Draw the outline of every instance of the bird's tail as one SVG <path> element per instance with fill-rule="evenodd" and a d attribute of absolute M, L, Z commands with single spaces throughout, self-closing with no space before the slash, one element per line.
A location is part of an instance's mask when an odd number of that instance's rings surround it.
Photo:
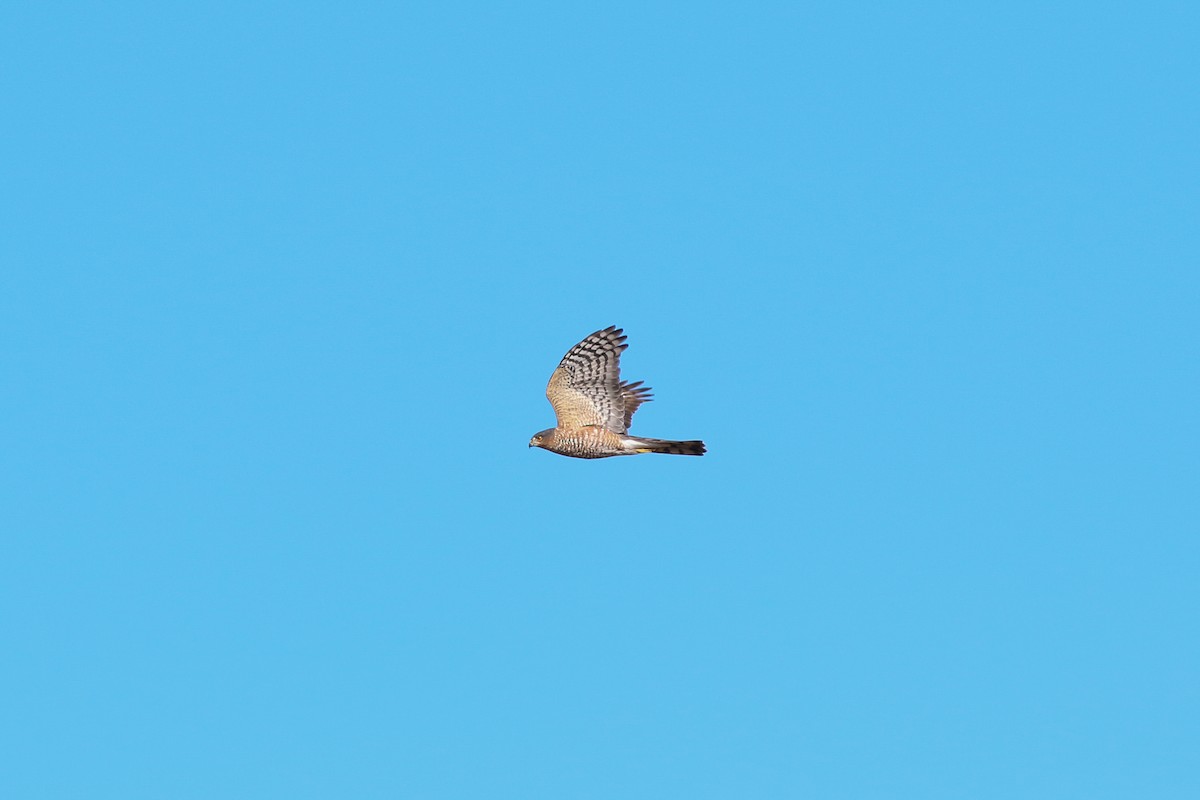
<path fill-rule="evenodd" d="M 704 442 L 699 440 L 685 441 L 679 441 L 634 437 L 628 437 L 626 444 L 641 453 L 648 452 L 683 455 L 701 456 L 707 451 Z"/>

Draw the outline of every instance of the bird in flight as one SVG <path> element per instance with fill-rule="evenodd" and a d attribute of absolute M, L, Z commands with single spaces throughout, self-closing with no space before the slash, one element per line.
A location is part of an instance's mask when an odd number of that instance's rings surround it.
<path fill-rule="evenodd" d="M 588 336 L 568 351 L 552 374 L 546 392 L 557 419 L 557 426 L 537 433 L 531 438 L 529 446 L 542 448 L 562 455 L 579 458 L 598 458 L 646 453 L 660 453 L 701 456 L 707 451 L 703 441 L 676 441 L 636 437 L 627 434 L 632 417 L 641 404 L 651 399 L 650 389 L 639 382 L 620 381 L 619 358 L 628 345 L 621 329 L 611 326 Z"/>

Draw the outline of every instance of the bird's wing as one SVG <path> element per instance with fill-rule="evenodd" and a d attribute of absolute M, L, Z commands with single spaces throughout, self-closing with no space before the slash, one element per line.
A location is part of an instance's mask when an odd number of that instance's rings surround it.
<path fill-rule="evenodd" d="M 651 387 L 643 386 L 641 381 L 631 383 L 623 381 L 619 384 L 624 405 L 624 428 L 621 432 L 627 431 L 630 426 L 633 415 L 641 404 L 652 400 Z"/>
<path fill-rule="evenodd" d="M 546 392 L 561 428 L 575 428 L 590 425 L 598 425 L 618 433 L 624 433 L 633 410 L 642 402 L 635 384 L 622 384 L 619 375 L 619 360 L 621 352 L 628 346 L 621 329 L 611 326 L 588 336 L 568 351 L 552 374 Z"/>

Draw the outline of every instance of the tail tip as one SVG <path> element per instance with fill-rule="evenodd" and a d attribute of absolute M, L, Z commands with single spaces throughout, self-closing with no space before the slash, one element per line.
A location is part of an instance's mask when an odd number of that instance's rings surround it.
<path fill-rule="evenodd" d="M 705 454 L 707 450 L 705 443 L 699 440 L 692 440 L 688 441 L 671 441 L 665 442 L 655 450 L 655 451 L 670 454 L 697 456 L 701 456 Z"/>

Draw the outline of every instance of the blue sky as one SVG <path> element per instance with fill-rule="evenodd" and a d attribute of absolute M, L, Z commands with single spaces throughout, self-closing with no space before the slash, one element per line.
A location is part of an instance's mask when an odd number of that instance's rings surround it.
<path fill-rule="evenodd" d="M 1184 3 L 954 4 L 461 4 L 23 4 L 1 11 L 0 474 L 1 795 L 17 798 L 1193 798 L 1200 790 L 1197 309 L 1200 298 L 1199 13 Z M 587 333 L 613 323 L 630 334 L 623 375 L 655 387 L 634 433 L 707 440 L 709 455 L 575 461 L 525 447 L 530 434 L 553 423 L 543 386 L 561 354 Z"/>

